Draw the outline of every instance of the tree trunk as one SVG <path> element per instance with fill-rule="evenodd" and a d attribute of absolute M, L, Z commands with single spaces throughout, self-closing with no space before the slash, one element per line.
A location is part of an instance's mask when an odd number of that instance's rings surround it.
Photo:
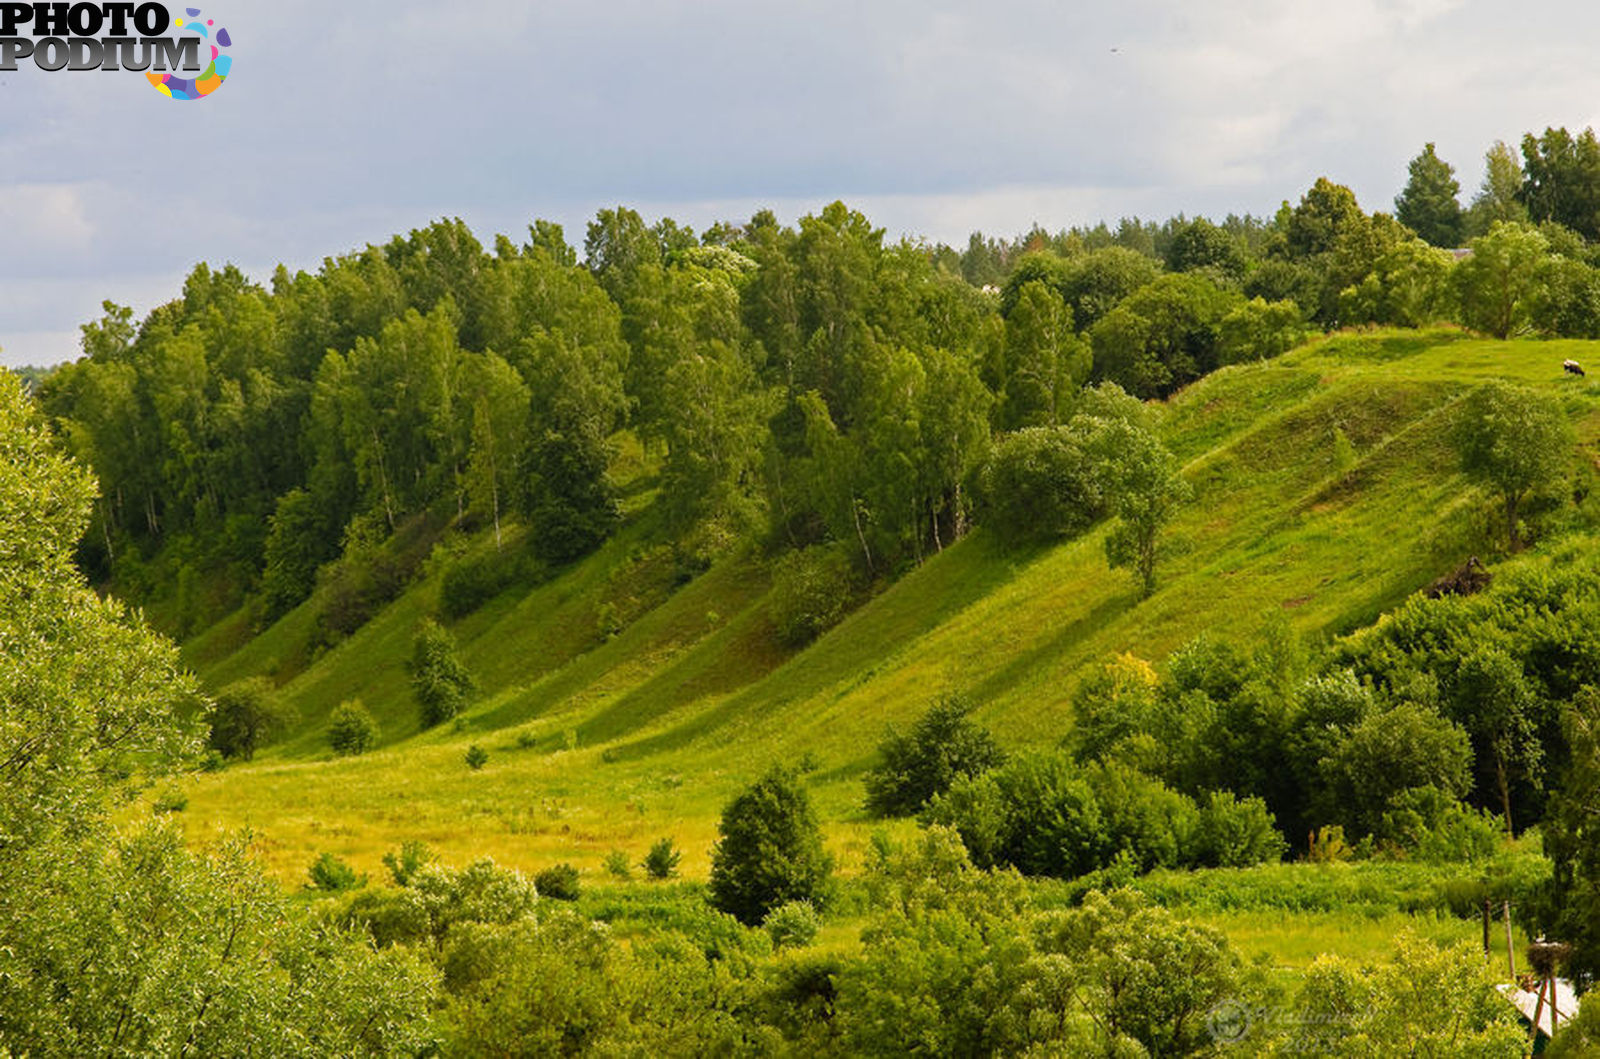
<path fill-rule="evenodd" d="M 1503 751 L 1497 745 L 1495 751 L 1496 772 L 1499 790 L 1501 797 L 1505 824 L 1509 836 L 1515 837 L 1514 831 L 1507 773 Z"/>

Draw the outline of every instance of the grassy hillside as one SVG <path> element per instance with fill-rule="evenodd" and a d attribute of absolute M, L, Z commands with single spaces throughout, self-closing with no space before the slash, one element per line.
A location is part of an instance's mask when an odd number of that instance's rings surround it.
<path fill-rule="evenodd" d="M 719 811 L 729 794 L 774 760 L 803 764 L 844 866 L 857 860 L 874 823 L 861 815 L 859 778 L 887 722 L 909 723 L 939 691 L 963 689 L 981 704 L 978 717 L 1009 745 L 1057 740 L 1070 723 L 1070 693 L 1086 667 L 1124 650 L 1155 659 L 1201 632 L 1241 637 L 1279 625 L 1316 640 L 1362 625 L 1474 553 L 1492 558 L 1491 503 L 1459 476 L 1446 438 L 1454 407 L 1472 384 L 1498 376 L 1541 387 L 1564 404 L 1590 448 L 1600 420 L 1600 386 L 1562 375 L 1562 359 L 1597 360 L 1600 343 L 1490 342 L 1439 333 L 1334 336 L 1268 363 L 1225 369 L 1174 397 L 1161 412 L 1163 433 L 1197 492 L 1174 526 L 1156 595 L 1141 602 L 1128 574 L 1106 568 L 1101 529 L 1057 547 L 1007 554 L 981 531 L 923 563 L 800 653 L 781 647 L 766 615 L 767 574 L 758 556 L 734 555 L 680 588 L 669 555 L 649 538 L 648 492 L 640 491 L 630 525 L 596 554 L 536 588 L 513 588 L 452 627 L 484 692 L 458 724 L 420 734 L 403 667 L 417 621 L 436 612 L 440 576 L 431 572 L 350 639 L 314 659 L 305 656 L 310 604 L 250 640 L 238 615 L 188 644 L 188 660 L 214 687 L 253 673 L 274 676 L 303 715 L 300 729 L 252 763 L 195 780 L 186 819 L 199 831 L 250 825 L 270 866 L 290 880 L 324 849 L 373 872 L 383 851 L 407 839 L 425 839 L 454 861 L 485 853 L 522 868 L 568 860 L 591 873 L 614 847 L 638 859 L 653 839 L 669 834 L 685 849 L 685 873 L 703 877 Z M 359 696 L 384 726 L 381 750 L 355 760 L 331 760 L 322 737 L 326 714 L 342 700 Z M 487 768 L 473 773 L 461 760 L 473 742 L 490 751 Z M 483 537 L 457 546 L 492 550 Z"/>

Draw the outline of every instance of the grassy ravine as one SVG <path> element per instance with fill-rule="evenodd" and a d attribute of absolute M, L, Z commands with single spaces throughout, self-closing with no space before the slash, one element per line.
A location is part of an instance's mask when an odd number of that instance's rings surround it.
<path fill-rule="evenodd" d="M 1008 555 L 981 531 L 927 560 L 800 653 L 780 647 L 766 615 L 767 574 L 757 557 L 734 555 L 681 588 L 648 533 L 648 494 L 641 491 L 629 526 L 595 555 L 536 588 L 511 590 L 452 627 L 484 691 L 458 725 L 420 733 L 403 666 L 417 622 L 437 610 L 438 573 L 428 575 L 345 643 L 308 660 L 309 603 L 251 640 L 239 615 L 190 640 L 186 657 L 212 687 L 255 673 L 274 676 L 304 717 L 300 730 L 250 763 L 192 780 L 186 821 L 197 840 L 220 829 L 251 828 L 269 868 L 294 883 L 317 853 L 330 850 L 378 878 L 382 851 L 421 838 L 456 863 L 482 855 L 528 870 L 568 860 L 598 883 L 605 853 L 622 848 L 637 862 L 653 839 L 668 834 L 683 848 L 686 877 L 704 879 L 720 809 L 733 792 L 774 761 L 802 763 L 840 865 L 853 872 L 877 823 L 862 814 L 859 777 L 887 723 L 909 724 L 941 690 L 963 689 L 981 703 L 977 717 L 1008 745 L 1055 742 L 1070 724 L 1070 694 L 1085 668 L 1121 651 L 1156 659 L 1200 632 L 1242 638 L 1281 622 L 1313 640 L 1363 625 L 1472 554 L 1491 557 L 1489 500 L 1458 475 L 1445 434 L 1458 399 L 1475 383 L 1500 376 L 1543 388 L 1568 408 L 1592 462 L 1600 385 L 1562 375 L 1563 358 L 1600 362 L 1600 342 L 1485 342 L 1454 334 L 1374 334 L 1327 338 L 1268 363 L 1224 369 L 1174 397 L 1161 412 L 1162 430 L 1197 492 L 1173 528 L 1156 595 L 1141 603 L 1128 574 L 1106 568 L 1100 530 L 1053 548 Z M 383 725 L 382 748 L 358 759 L 332 760 L 322 734 L 329 710 L 358 695 Z M 482 772 L 469 771 L 462 754 L 475 742 L 491 755 Z M 608 640 L 598 630 L 602 608 L 625 624 Z M 1350 441 L 1355 460 L 1337 466 L 1336 431 Z M 462 548 L 493 549 L 492 536 L 461 543 Z"/>

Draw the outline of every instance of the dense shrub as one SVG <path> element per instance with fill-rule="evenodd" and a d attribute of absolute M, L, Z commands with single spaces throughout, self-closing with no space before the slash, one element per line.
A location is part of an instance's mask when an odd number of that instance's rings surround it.
<path fill-rule="evenodd" d="M 486 765 L 489 758 L 488 752 L 478 745 L 474 744 L 469 747 L 464 756 L 464 760 L 468 767 L 474 771 L 480 770 Z"/>
<path fill-rule="evenodd" d="M 1283 837 L 1276 828 L 1276 821 L 1261 799 L 1253 797 L 1238 799 L 1232 792 L 1214 791 L 1207 795 L 1200 809 L 1191 860 L 1201 867 L 1245 867 L 1279 860 L 1287 847 Z"/>
<path fill-rule="evenodd" d="M 471 613 L 526 576 L 527 561 L 496 551 L 475 557 L 460 559 L 447 568 L 440 581 L 440 613 L 446 620 L 456 620 Z"/>
<path fill-rule="evenodd" d="M 931 798 L 948 790 L 952 783 L 959 778 L 976 775 L 1003 762 L 1004 755 L 987 731 L 966 718 L 973 707 L 970 701 L 955 693 L 939 698 L 904 736 L 891 726 L 878 749 L 879 761 L 865 779 L 868 810 L 879 816 L 901 816 L 917 814 Z"/>
<path fill-rule="evenodd" d="M 773 564 L 772 583 L 768 604 L 769 614 L 780 639 L 791 646 L 804 646 L 838 623 L 848 611 L 854 593 L 853 574 L 850 560 L 835 547 L 815 546 L 786 554 Z"/>
<path fill-rule="evenodd" d="M 534 878 L 534 886 L 539 896 L 564 901 L 577 901 L 580 895 L 580 882 L 578 870 L 570 864 L 564 863 L 538 872 Z"/>
<path fill-rule="evenodd" d="M 1063 426 L 1027 428 L 1004 436 L 980 471 L 976 483 L 980 522 L 1009 545 L 1073 536 L 1083 531 L 1106 512 L 1103 485 L 1091 453 L 1085 449 L 1081 435 Z"/>
<path fill-rule="evenodd" d="M 421 841 L 406 841 L 398 848 L 385 853 L 382 859 L 396 886 L 407 887 L 421 869 L 437 860 L 437 856 L 429 846 Z"/>
<path fill-rule="evenodd" d="M 366 882 L 366 876 L 358 874 L 349 864 L 331 853 L 325 851 L 311 865 L 308 870 L 308 888 L 327 893 L 337 893 L 362 887 Z"/>
<path fill-rule="evenodd" d="M 475 681 L 457 656 L 455 639 L 447 630 L 431 620 L 424 620 L 413 641 L 413 651 L 409 666 L 413 693 L 421 708 L 423 727 L 431 727 L 456 716 L 475 690 Z"/>
<path fill-rule="evenodd" d="M 819 905 L 826 901 L 833 862 L 823 849 L 821 831 L 807 794 L 790 772 L 776 767 L 736 797 L 725 807 L 719 827 L 720 839 L 713 849 L 709 891 L 713 905 L 748 925 L 758 925 L 772 908 L 790 901 L 807 900 Z"/>
<path fill-rule="evenodd" d="M 814 941 L 821 927 L 821 922 L 813 904 L 808 901 L 791 901 L 774 908 L 763 921 L 762 926 L 772 941 L 774 949 L 805 947 Z"/>
<path fill-rule="evenodd" d="M 330 747 L 337 756 L 355 756 L 365 753 L 375 745 L 379 732 L 376 721 L 358 699 L 342 703 L 332 711 L 329 718 L 328 737 Z"/>

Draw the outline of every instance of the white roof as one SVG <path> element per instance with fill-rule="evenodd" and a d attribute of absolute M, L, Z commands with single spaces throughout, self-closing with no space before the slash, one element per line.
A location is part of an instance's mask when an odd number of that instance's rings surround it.
<path fill-rule="evenodd" d="M 1541 1011 L 1538 993 L 1519 989 L 1515 985 L 1496 985 L 1497 990 L 1509 999 L 1529 1023 L 1534 1022 L 1535 1012 L 1539 1012 L 1538 1030 L 1546 1037 L 1553 1036 L 1553 1018 L 1548 991 Z M 1580 1002 L 1571 985 L 1566 979 L 1555 979 L 1556 1005 L 1560 1023 L 1564 1023 L 1576 1016 Z"/>

